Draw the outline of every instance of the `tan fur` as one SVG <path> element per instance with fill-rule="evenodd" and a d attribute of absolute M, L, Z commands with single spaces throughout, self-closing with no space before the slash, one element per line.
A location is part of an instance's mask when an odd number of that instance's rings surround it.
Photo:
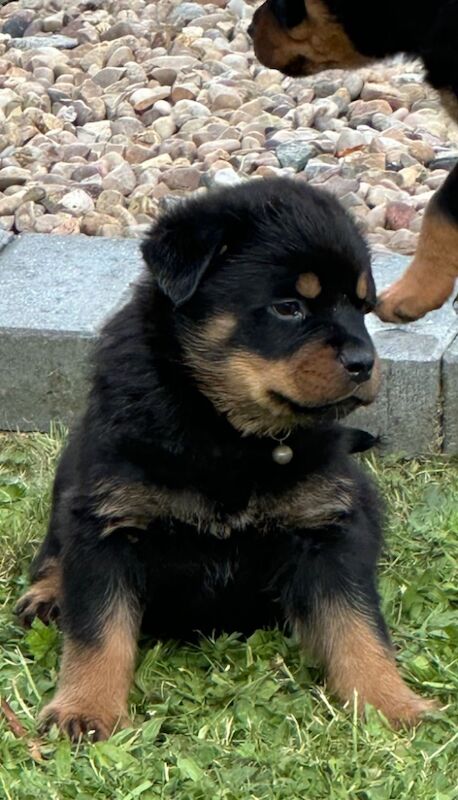
<path fill-rule="evenodd" d="M 443 105 L 445 109 L 452 119 L 456 122 L 458 122 L 458 99 L 455 93 L 449 90 L 442 89 L 444 90 L 439 90 L 439 94 Z"/>
<path fill-rule="evenodd" d="M 185 491 L 173 491 L 139 483 L 127 484 L 108 482 L 100 485 L 96 491 L 97 515 L 106 520 L 103 535 L 108 536 L 112 531 L 125 526 L 125 519 L 134 518 L 134 514 L 142 518 L 144 528 L 154 523 L 154 519 L 172 519 L 192 525 L 200 531 L 222 538 L 228 537 L 233 531 L 239 531 L 253 525 L 261 532 L 267 533 L 271 530 L 294 528 L 301 525 L 308 528 L 318 528 L 335 522 L 352 509 L 354 486 L 349 479 L 336 477 L 330 478 L 313 475 L 283 495 L 253 495 L 244 510 L 238 513 L 224 516 L 219 513 L 215 503 L 197 492 Z"/>
<path fill-rule="evenodd" d="M 256 14 L 253 40 L 256 57 L 267 67 L 279 69 L 286 68 L 299 57 L 305 58 L 307 62 L 301 74 L 312 74 L 324 69 L 335 68 L 355 68 L 369 63 L 369 59 L 356 51 L 351 41 L 340 24 L 332 16 L 322 0 L 306 0 L 308 19 L 288 31 L 280 26 L 266 4 L 260 7 Z"/>
<path fill-rule="evenodd" d="M 448 220 L 437 207 L 433 197 L 425 213 L 415 257 L 401 278 L 381 294 L 376 309 L 377 315 L 384 321 L 400 322 L 417 319 L 429 311 L 440 308 L 453 291 L 458 272 L 458 226 L 452 220 Z"/>
<path fill-rule="evenodd" d="M 322 289 L 319 279 L 315 274 L 310 272 L 308 273 L 304 273 L 300 275 L 296 283 L 296 289 L 305 299 L 314 299 L 319 295 Z"/>
<path fill-rule="evenodd" d="M 61 568 L 57 559 L 52 558 L 47 560 L 40 571 L 38 579 L 34 582 L 26 593 L 21 597 L 16 606 L 16 612 L 21 622 L 25 625 L 27 619 L 38 615 L 42 621 L 48 621 L 52 610 L 54 606 L 58 606 L 60 601 L 62 588 L 62 581 Z"/>
<path fill-rule="evenodd" d="M 230 422 L 239 430 L 245 433 L 277 435 L 306 421 L 304 417 L 300 420 L 287 401 L 294 402 L 304 408 L 330 405 L 351 396 L 356 396 L 366 403 L 373 401 L 378 388 L 379 370 L 376 364 L 370 381 L 356 387 L 347 372 L 337 358 L 333 348 L 319 343 L 307 344 L 289 358 L 270 360 L 244 350 L 236 350 L 229 354 L 208 352 L 203 341 L 197 346 L 190 340 L 188 344 L 187 356 L 193 368 L 201 391 L 208 396 L 217 409 L 226 414 Z M 273 393 L 282 396 L 276 398 Z"/>
<path fill-rule="evenodd" d="M 64 648 L 57 692 L 52 701 L 42 710 L 41 719 L 46 724 L 55 723 L 73 738 L 94 729 L 97 738 L 106 738 L 118 727 L 124 726 L 127 721 L 127 698 L 133 675 L 136 649 L 137 628 L 128 609 L 120 605 L 105 624 L 101 642 L 87 647 L 66 637 L 64 641 Z"/>
<path fill-rule="evenodd" d="M 373 705 L 392 723 L 414 724 L 420 720 L 422 714 L 433 709 L 435 704 L 416 695 L 404 682 L 398 672 L 392 651 L 384 645 L 363 614 L 339 604 L 328 602 L 323 604 L 316 611 L 312 625 L 306 631 L 301 625 L 296 628 L 305 646 L 309 648 L 324 666 L 329 686 L 332 692 L 342 700 L 352 702 L 356 692 L 359 712 L 363 712 L 365 703 Z"/>
<path fill-rule="evenodd" d="M 236 318 L 234 315 L 227 313 L 221 313 L 211 318 L 203 327 L 200 334 L 207 347 L 210 345 L 218 345 L 228 340 L 236 328 L 237 322 Z"/>
<path fill-rule="evenodd" d="M 357 282 L 356 289 L 356 293 L 357 297 L 361 300 L 365 300 L 367 296 L 368 290 L 368 278 L 366 273 L 362 273 L 359 277 Z"/>

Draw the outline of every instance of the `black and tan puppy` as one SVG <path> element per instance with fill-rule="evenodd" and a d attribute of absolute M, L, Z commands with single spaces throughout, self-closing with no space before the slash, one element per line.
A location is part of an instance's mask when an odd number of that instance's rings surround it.
<path fill-rule="evenodd" d="M 256 10 L 251 28 L 256 55 L 263 64 L 294 76 L 310 75 L 328 68 L 354 68 L 399 52 L 404 52 L 421 58 L 425 66 L 427 79 L 439 92 L 444 106 L 453 118 L 458 122 L 458 0 L 400 0 L 386 0 L 382 3 L 354 0 L 267 0 Z M 400 280 L 381 295 L 376 310 L 382 320 L 401 322 L 417 319 L 432 309 L 440 307 L 452 293 L 458 274 L 458 164 L 427 207 L 414 260 Z"/>
<path fill-rule="evenodd" d="M 332 197 L 286 179 L 254 182 L 186 202 L 163 216 L 142 248 L 148 267 L 129 304 L 106 326 L 99 345 L 87 412 L 65 451 L 57 473 L 50 529 L 32 568 L 32 585 L 16 610 L 26 624 L 36 615 L 46 620 L 60 609 L 65 641 L 58 692 L 43 712 L 45 723 L 55 722 L 73 738 L 91 729 L 101 738 L 126 721 L 128 696 L 140 626 L 155 636 L 189 638 L 195 631 L 249 630 L 285 620 L 323 664 L 331 690 L 345 702 L 357 691 L 360 703 L 371 702 L 394 722 L 414 723 L 430 704 L 413 693 L 398 674 L 376 591 L 376 565 L 381 543 L 378 496 L 349 453 L 365 446 L 365 434 L 340 427 L 336 420 L 351 409 L 374 398 L 378 381 L 377 359 L 363 319 L 376 300 L 367 248 L 346 213 Z"/>

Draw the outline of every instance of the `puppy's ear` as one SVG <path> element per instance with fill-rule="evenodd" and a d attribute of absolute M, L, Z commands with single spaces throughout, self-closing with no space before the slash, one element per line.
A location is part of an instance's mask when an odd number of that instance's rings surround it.
<path fill-rule="evenodd" d="M 152 230 L 150 236 L 142 245 L 142 254 L 163 293 L 167 295 L 176 307 L 181 306 L 192 297 L 206 271 L 222 246 L 224 235 L 224 222 L 216 215 L 200 213 L 190 214 L 185 205 L 183 209 L 176 209 L 162 218 Z"/>

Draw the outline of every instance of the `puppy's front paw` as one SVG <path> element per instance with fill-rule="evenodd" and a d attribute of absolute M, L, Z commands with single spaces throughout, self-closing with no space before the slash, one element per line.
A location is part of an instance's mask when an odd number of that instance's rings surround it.
<path fill-rule="evenodd" d="M 18 618 L 19 622 L 26 628 L 30 627 L 35 618 L 40 619 L 44 624 L 48 624 L 58 618 L 60 612 L 58 599 L 53 591 L 50 587 L 38 583 L 31 587 L 19 600 L 14 609 L 14 613 Z"/>
<path fill-rule="evenodd" d="M 404 323 L 417 320 L 430 311 L 440 308 L 446 301 L 453 291 L 454 287 L 454 280 L 446 275 L 438 274 L 431 275 L 428 281 L 422 284 L 414 275 L 407 272 L 403 277 L 383 292 L 378 300 L 375 312 L 381 320 L 387 322 Z"/>
<path fill-rule="evenodd" d="M 439 710 L 439 704 L 435 701 L 424 698 L 416 694 L 406 687 L 405 695 L 395 701 L 387 703 L 385 708 L 383 703 L 380 703 L 379 709 L 389 721 L 393 727 L 410 727 L 419 724 L 427 714 Z"/>
<path fill-rule="evenodd" d="M 57 697 L 43 709 L 40 715 L 40 729 L 47 732 L 54 724 L 73 741 L 77 741 L 81 736 L 89 736 L 93 742 L 109 738 L 115 731 L 128 726 L 129 722 L 126 713 L 119 714 L 115 709 L 105 708 L 85 708 L 83 704 L 70 698 L 61 699 Z"/>

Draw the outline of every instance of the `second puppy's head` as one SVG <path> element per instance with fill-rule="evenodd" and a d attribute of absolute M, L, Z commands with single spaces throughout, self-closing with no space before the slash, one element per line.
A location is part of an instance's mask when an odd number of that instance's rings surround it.
<path fill-rule="evenodd" d="M 331 0 L 266 0 L 255 11 L 252 22 L 248 30 L 253 39 L 255 53 L 260 62 L 268 67 L 277 69 L 290 76 L 302 76 L 315 74 L 325 69 L 336 68 L 356 68 L 368 63 L 370 59 L 368 55 L 363 55 L 356 47 L 343 25 L 334 12 L 346 3 L 329 2 Z M 352 15 L 358 20 L 359 16 L 357 9 Z M 367 30 L 364 43 L 368 45 Z"/>
<path fill-rule="evenodd" d="M 365 326 L 364 315 L 374 307 L 375 291 L 367 246 L 348 215 L 334 198 L 301 183 L 279 178 L 253 181 L 179 204 L 156 224 L 142 251 L 166 304 L 182 354 L 184 368 L 190 371 L 201 392 L 243 433 L 276 434 L 300 424 L 341 416 L 359 405 L 373 401 L 378 385 L 378 364 L 375 351 Z"/>

